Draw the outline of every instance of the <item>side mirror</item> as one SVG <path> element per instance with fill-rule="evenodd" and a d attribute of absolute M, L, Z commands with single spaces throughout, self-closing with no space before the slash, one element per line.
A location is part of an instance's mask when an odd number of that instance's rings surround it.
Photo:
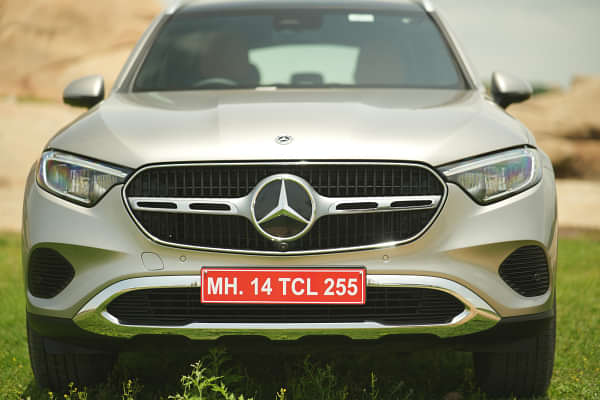
<path fill-rule="evenodd" d="M 64 103 L 72 106 L 90 108 L 94 106 L 103 100 L 105 96 L 105 86 L 103 77 L 99 75 L 94 75 L 75 80 L 69 84 L 64 91 L 63 98 Z"/>
<path fill-rule="evenodd" d="M 522 102 L 530 98 L 533 92 L 531 85 L 527 82 L 519 78 L 506 73 L 494 72 L 492 76 L 491 87 L 491 93 L 494 100 L 500 107 L 505 108 L 514 103 Z"/>

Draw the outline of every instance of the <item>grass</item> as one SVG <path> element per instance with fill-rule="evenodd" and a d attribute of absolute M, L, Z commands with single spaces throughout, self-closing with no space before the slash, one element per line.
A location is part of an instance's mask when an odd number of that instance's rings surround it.
<path fill-rule="evenodd" d="M 238 354 L 231 356 L 221 349 L 214 349 L 207 353 L 175 353 L 168 349 L 140 354 L 122 354 L 108 382 L 96 388 L 65 388 L 65 393 L 53 394 L 35 384 L 29 363 L 25 333 L 25 305 L 20 263 L 19 238 L 16 234 L 2 234 L 0 238 L 0 357 L 0 399 L 157 399 L 199 399 L 214 400 L 267 399 L 271 400 L 334 399 L 382 400 L 387 399 L 439 399 L 443 398 L 484 399 L 474 385 L 471 356 L 465 353 L 424 351 L 381 358 L 368 353 L 345 356 L 315 353 L 311 356 L 273 353 L 265 354 Z M 558 329 L 555 371 L 549 394 L 549 399 L 600 399 L 600 243 L 597 236 L 562 239 L 559 246 L 558 301 Z"/>
<path fill-rule="evenodd" d="M 58 100 L 48 98 L 44 98 L 31 95 L 19 95 L 17 96 L 4 94 L 0 94 L 0 102 L 5 102 L 21 104 L 28 103 L 41 104 L 45 104 L 56 103 Z"/>

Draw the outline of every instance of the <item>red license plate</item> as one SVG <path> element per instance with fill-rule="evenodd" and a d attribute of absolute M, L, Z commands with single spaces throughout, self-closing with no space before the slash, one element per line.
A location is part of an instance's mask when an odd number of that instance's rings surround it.
<path fill-rule="evenodd" d="M 366 273 L 364 268 L 336 268 L 276 269 L 254 268 L 235 269 L 231 268 L 201 268 L 201 303 L 230 303 L 267 304 L 286 304 L 290 303 L 303 304 L 365 304 Z"/>

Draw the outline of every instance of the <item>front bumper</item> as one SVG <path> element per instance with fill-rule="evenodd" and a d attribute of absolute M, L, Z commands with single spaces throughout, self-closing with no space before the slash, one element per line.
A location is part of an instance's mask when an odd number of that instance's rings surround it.
<path fill-rule="evenodd" d="M 402 333 L 409 334 L 432 334 L 442 338 L 465 335 L 487 330 L 497 324 L 500 318 L 490 306 L 472 291 L 447 279 L 421 276 L 397 275 L 369 275 L 367 281 L 368 286 L 427 288 L 446 292 L 458 298 L 465 306 L 465 310 L 454 318 L 450 323 L 441 325 L 394 326 L 384 325 L 374 322 L 350 323 L 271 323 L 267 324 L 229 323 L 195 323 L 184 326 L 134 326 L 121 324 L 106 308 L 112 300 L 128 291 L 155 288 L 200 287 L 200 276 L 160 276 L 128 279 L 109 286 L 88 302 L 75 316 L 74 321 L 82 329 L 98 334 L 121 338 L 131 338 L 138 335 L 151 334 L 162 334 L 179 335 L 195 340 L 215 340 L 222 336 L 241 335 L 259 335 L 274 340 L 292 340 L 311 335 L 343 335 L 355 339 L 377 339 L 383 336 Z"/>
<path fill-rule="evenodd" d="M 289 340 L 309 335 L 344 335 L 361 340 L 395 334 L 431 334 L 441 337 L 459 336 L 482 331 L 493 327 L 499 319 L 551 312 L 554 294 L 556 263 L 556 210 L 554 181 L 547 176 L 536 187 L 504 201 L 488 206 L 478 206 L 457 186 L 450 184 L 446 203 L 436 221 L 420 239 L 405 245 L 366 251 L 300 256 L 269 256 L 232 254 L 189 250 L 163 246 L 148 239 L 137 227 L 127 212 L 119 188 L 112 189 L 98 205 L 90 209 L 77 206 L 48 194 L 37 186 L 31 172 L 25 196 L 23 234 L 23 265 L 26 278 L 29 253 L 37 247 L 46 247 L 58 250 L 76 269 L 75 279 L 54 299 L 40 299 L 27 292 L 27 309 L 29 314 L 74 320 L 77 325 L 87 331 L 114 338 L 130 338 L 137 335 L 154 334 L 182 335 L 192 339 L 215 339 L 222 336 L 256 334 L 279 340 Z M 173 287 L 198 284 L 200 267 L 204 266 L 251 267 L 312 266 L 337 266 L 366 266 L 369 285 L 383 285 L 413 287 L 429 287 L 452 294 L 465 304 L 467 310 L 448 324 L 431 326 L 385 326 L 370 322 L 346 324 L 193 324 L 182 327 L 125 326 L 105 311 L 111 299 L 123 292 L 148 287 Z M 533 244 L 544 248 L 548 256 L 550 271 L 550 290 L 540 297 L 523 297 L 510 288 L 499 276 L 498 269 L 503 260 L 516 249 Z M 142 254 L 153 254 L 160 262 L 151 266 L 143 262 Z"/>

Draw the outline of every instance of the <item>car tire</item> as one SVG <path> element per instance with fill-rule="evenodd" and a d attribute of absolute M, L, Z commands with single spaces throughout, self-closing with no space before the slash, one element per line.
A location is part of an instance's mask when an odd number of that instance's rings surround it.
<path fill-rule="evenodd" d="M 27 329 L 30 360 L 33 372 L 38 385 L 43 388 L 49 388 L 58 392 L 65 391 L 71 383 L 80 388 L 97 384 L 105 381 L 112 370 L 117 357 L 117 353 L 71 352 L 48 352 L 45 345 L 45 337 L 38 334 L 28 326 Z"/>
<path fill-rule="evenodd" d="M 555 349 L 556 327 L 556 316 L 544 321 L 542 328 L 533 340 L 535 344 L 530 351 L 515 351 L 473 354 L 475 374 L 479 386 L 487 395 L 502 397 L 511 396 L 528 397 L 545 395 L 550 384 L 553 370 Z"/>

